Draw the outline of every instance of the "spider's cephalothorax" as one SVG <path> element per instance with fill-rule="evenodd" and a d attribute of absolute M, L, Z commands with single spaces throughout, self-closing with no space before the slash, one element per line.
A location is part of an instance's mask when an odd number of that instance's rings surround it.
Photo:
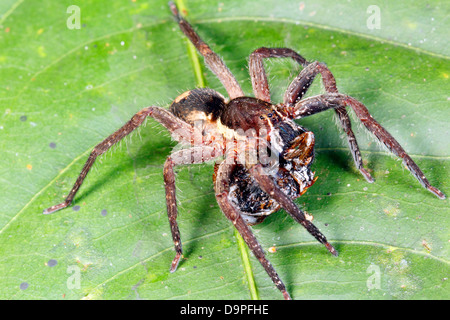
<path fill-rule="evenodd" d="M 246 97 L 239 84 L 224 63 L 197 34 L 181 16 L 173 3 L 169 3 L 172 12 L 181 29 L 204 58 L 207 65 L 223 84 L 229 96 L 229 101 L 216 91 L 204 88 L 187 91 L 174 100 L 169 110 L 153 106 L 145 108 L 136 114 L 122 127 L 96 146 L 92 152 L 65 201 L 43 211 L 47 214 L 69 206 L 97 157 L 102 154 L 142 124 L 147 117 L 152 117 L 169 130 L 173 138 L 183 144 L 186 148 L 171 152 L 164 165 L 164 182 L 168 215 L 176 254 L 169 271 L 175 272 L 182 256 L 182 247 L 177 221 L 177 208 L 174 166 L 217 160 L 213 176 L 216 199 L 222 211 L 237 229 L 253 253 L 286 299 L 291 299 L 285 286 L 269 261 L 249 226 L 260 222 L 271 213 L 282 208 L 333 254 L 338 253 L 293 200 L 302 195 L 316 181 L 310 167 L 314 157 L 314 135 L 293 121 L 330 109 L 334 110 L 345 133 L 356 166 L 368 182 L 374 181 L 363 165 L 360 151 L 354 135 L 346 108 L 350 106 L 364 126 L 393 153 L 402 159 L 405 166 L 424 187 L 438 197 L 444 199 L 446 195 L 430 184 L 421 170 L 395 139 L 373 118 L 363 104 L 352 97 L 339 93 L 333 75 L 323 63 L 306 61 L 301 55 L 288 48 L 258 48 L 249 57 L 249 70 L 255 97 Z M 272 104 L 263 61 L 267 58 L 291 58 L 304 68 L 288 87 L 282 103 Z M 319 73 L 327 93 L 303 99 L 305 93 Z"/>

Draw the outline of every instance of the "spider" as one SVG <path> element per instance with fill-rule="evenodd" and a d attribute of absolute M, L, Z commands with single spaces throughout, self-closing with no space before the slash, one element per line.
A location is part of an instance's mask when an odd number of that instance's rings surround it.
<path fill-rule="evenodd" d="M 404 164 L 423 186 L 439 198 L 444 199 L 445 195 L 430 184 L 421 170 L 395 139 L 374 119 L 364 105 L 352 97 L 338 92 L 334 76 L 324 63 L 308 61 L 290 48 L 258 48 L 249 56 L 249 71 L 255 97 L 245 96 L 238 82 L 222 60 L 198 35 L 187 21 L 182 17 L 174 3 L 169 2 L 169 6 L 180 28 L 204 58 L 206 64 L 222 83 L 230 97 L 226 100 L 220 93 L 208 88 L 199 88 L 185 92 L 175 99 L 168 110 L 155 106 L 146 107 L 137 113 L 122 127 L 96 146 L 93 150 L 64 202 L 43 210 L 45 215 L 69 206 L 97 157 L 102 154 L 141 125 L 148 116 L 160 122 L 184 148 L 173 151 L 165 162 L 163 171 L 167 210 L 176 255 L 170 266 L 170 273 L 176 270 L 182 256 L 182 246 L 177 220 L 177 207 L 174 166 L 196 164 L 216 160 L 213 177 L 215 196 L 222 211 L 235 227 L 285 299 L 291 298 L 278 274 L 266 257 L 263 249 L 252 232 L 250 226 L 260 223 L 270 214 L 282 208 L 299 223 L 333 255 L 339 255 L 336 250 L 302 210 L 293 201 L 303 194 L 317 180 L 310 168 L 314 158 L 314 134 L 293 121 L 330 109 L 334 110 L 345 133 L 355 165 L 370 184 L 374 179 L 364 167 L 358 145 L 352 129 L 346 106 L 350 106 L 367 129 L 393 153 L 402 159 Z M 287 88 L 282 103 L 275 104 L 271 102 L 269 88 L 263 61 L 268 58 L 290 58 L 304 67 Z M 326 93 L 302 99 L 315 78 L 320 73 Z"/>

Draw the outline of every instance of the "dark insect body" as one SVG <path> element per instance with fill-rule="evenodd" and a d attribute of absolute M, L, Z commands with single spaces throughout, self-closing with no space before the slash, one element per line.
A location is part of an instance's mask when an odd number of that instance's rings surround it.
<path fill-rule="evenodd" d="M 285 299 L 290 299 L 290 295 L 253 234 L 249 226 L 262 222 L 270 214 L 282 208 L 333 254 L 338 253 L 301 209 L 293 201 L 304 193 L 316 180 L 310 167 L 314 158 L 314 134 L 297 124 L 295 120 L 330 109 L 334 110 L 345 133 L 356 166 L 368 182 L 374 181 L 363 165 L 361 156 L 346 108 L 350 106 L 367 129 L 392 152 L 403 160 L 404 164 L 423 186 L 439 198 L 444 199 L 445 195 L 430 184 L 423 173 L 400 145 L 371 115 L 362 103 L 351 97 L 338 92 L 335 80 L 329 69 L 321 62 L 309 62 L 293 50 L 286 48 L 258 48 L 249 57 L 249 69 L 255 97 L 246 97 L 238 83 L 224 63 L 195 32 L 186 20 L 182 18 L 174 4 L 168 4 L 183 33 L 187 36 L 204 58 L 206 64 L 223 84 L 229 96 L 229 101 L 213 89 L 204 88 L 188 91 L 176 98 L 168 110 L 159 107 L 151 106 L 139 111 L 132 119 L 94 148 L 73 187 L 64 202 L 43 211 L 48 214 L 70 205 L 96 158 L 133 131 L 142 124 L 147 117 L 152 117 L 166 127 L 174 139 L 184 145 L 184 149 L 172 152 L 165 162 L 163 171 L 166 195 L 167 210 L 176 254 L 170 268 L 171 273 L 176 270 L 182 256 L 182 247 L 177 221 L 177 209 L 174 166 L 201 163 L 217 159 L 213 177 L 216 199 L 223 213 L 232 222 Z M 282 103 L 272 105 L 263 60 L 269 58 L 291 58 L 304 68 L 287 88 Z M 305 93 L 318 73 L 322 78 L 326 93 L 303 99 Z"/>

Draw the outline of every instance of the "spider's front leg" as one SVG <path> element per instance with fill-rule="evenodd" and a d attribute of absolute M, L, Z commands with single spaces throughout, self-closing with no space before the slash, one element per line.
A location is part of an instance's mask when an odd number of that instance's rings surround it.
<path fill-rule="evenodd" d="M 311 84 L 315 77 L 319 74 L 321 75 L 323 84 L 327 93 L 338 93 L 335 79 L 333 75 L 326 65 L 316 61 L 307 65 L 291 83 L 286 91 L 284 98 L 284 105 L 291 109 L 302 97 Z M 341 126 L 347 136 L 348 144 L 355 164 L 357 168 L 369 183 L 373 183 L 374 179 L 366 169 L 364 168 L 361 153 L 356 138 L 352 129 L 350 119 L 346 109 L 343 105 L 333 109 L 334 110 L 339 120 Z"/>
<path fill-rule="evenodd" d="M 326 238 L 319 230 L 316 226 L 306 219 L 305 215 L 289 197 L 279 188 L 270 175 L 266 173 L 262 164 L 257 164 L 250 167 L 249 171 L 258 183 L 262 190 L 279 203 L 283 209 L 284 209 L 299 223 L 318 241 L 323 244 L 334 256 L 338 256 L 338 253 L 332 245 L 328 243 Z"/>
<path fill-rule="evenodd" d="M 94 148 L 79 175 L 74 185 L 63 203 L 58 204 L 48 208 L 43 211 L 44 214 L 49 214 L 58 210 L 65 208 L 71 204 L 77 192 L 81 186 L 89 171 L 97 158 L 118 142 L 128 135 L 141 125 L 148 116 L 152 117 L 166 127 L 173 135 L 176 140 L 185 142 L 186 143 L 191 143 L 194 136 L 198 134 L 192 126 L 178 118 L 168 111 L 159 107 L 150 106 L 138 112 L 122 127 L 96 146 Z"/>
<path fill-rule="evenodd" d="M 308 116 L 330 109 L 344 108 L 349 105 L 352 108 L 359 119 L 369 131 L 393 153 L 402 159 L 405 166 L 422 185 L 425 188 L 441 199 L 446 199 L 445 194 L 435 187 L 431 185 L 421 170 L 392 135 L 377 122 L 362 103 L 352 97 L 342 94 L 334 93 L 315 96 L 299 101 L 294 107 L 290 108 L 290 112 L 294 118 L 300 118 Z"/>
<path fill-rule="evenodd" d="M 263 62 L 263 59 L 272 58 L 290 58 L 302 65 L 305 68 L 309 63 L 303 57 L 293 50 L 288 48 L 271 48 L 261 47 L 252 52 L 249 58 L 249 71 L 252 83 L 253 91 L 256 98 L 263 100 L 270 103 L 271 99 L 268 81 Z M 310 84 L 303 90 L 306 91 Z"/>
<path fill-rule="evenodd" d="M 291 83 L 285 92 L 283 105 L 291 107 L 303 97 L 311 85 L 317 75 L 321 74 L 323 83 L 326 91 L 330 93 L 338 93 L 334 77 L 328 68 L 323 63 L 317 62 L 310 63 L 303 57 L 293 50 L 288 48 L 267 48 L 263 47 L 256 50 L 250 55 L 249 62 L 249 70 L 252 82 L 252 85 L 255 97 L 265 101 L 270 102 L 271 100 L 268 82 L 262 59 L 273 58 L 290 58 L 302 65 L 304 69 L 300 73 Z M 338 117 L 341 126 L 347 136 L 349 146 L 355 165 L 368 182 L 372 183 L 374 180 L 365 168 L 364 168 L 360 151 L 354 134 L 351 128 L 351 122 L 345 107 L 334 109 Z"/>
<path fill-rule="evenodd" d="M 216 172 L 215 185 L 216 199 L 222 211 L 225 215 L 233 224 L 244 240 L 249 248 L 260 262 L 278 289 L 282 292 L 284 299 L 289 300 L 291 299 L 289 293 L 288 293 L 284 284 L 270 262 L 268 261 L 262 248 L 253 234 L 250 228 L 246 223 L 238 210 L 230 202 L 228 198 L 229 192 L 229 180 L 233 164 L 225 159 L 218 167 Z"/>
<path fill-rule="evenodd" d="M 164 182 L 165 186 L 167 210 L 171 231 L 176 253 L 176 255 L 171 265 L 170 270 L 171 273 L 175 272 L 179 263 L 182 253 L 182 248 L 179 229 L 176 220 L 178 211 L 177 210 L 175 179 L 174 167 L 177 165 L 197 164 L 209 161 L 221 155 L 212 147 L 203 146 L 205 147 L 194 147 L 177 151 L 171 154 L 167 159 L 164 166 Z"/>

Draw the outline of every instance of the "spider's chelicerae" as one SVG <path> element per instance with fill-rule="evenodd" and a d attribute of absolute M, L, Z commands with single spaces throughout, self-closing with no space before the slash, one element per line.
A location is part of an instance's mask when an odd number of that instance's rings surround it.
<path fill-rule="evenodd" d="M 287 212 L 334 255 L 338 254 L 334 248 L 293 201 L 300 196 L 314 183 L 315 179 L 310 167 L 314 157 L 314 134 L 297 124 L 295 120 L 330 109 L 334 110 L 345 133 L 356 166 L 368 182 L 374 182 L 373 178 L 364 167 L 359 149 L 350 122 L 346 106 L 350 106 L 367 129 L 393 153 L 402 159 L 404 164 L 423 186 L 439 198 L 444 199 L 445 195 L 430 184 L 421 170 L 399 144 L 371 115 L 362 103 L 351 97 L 338 92 L 334 77 L 325 64 L 318 62 L 309 62 L 290 48 L 258 48 L 249 57 L 249 70 L 255 97 L 246 97 L 237 81 L 221 59 L 196 33 L 190 25 L 180 14 L 175 4 L 169 3 L 170 8 L 183 33 L 187 36 L 204 58 L 207 65 L 220 80 L 229 95 L 229 101 L 214 90 L 206 88 L 195 89 L 184 93 L 175 99 L 168 110 L 153 105 L 140 111 L 126 124 L 94 148 L 73 187 L 64 202 L 44 210 L 45 215 L 70 205 L 96 158 L 141 125 L 147 117 L 152 117 L 168 129 L 173 138 L 186 146 L 170 154 L 164 165 L 164 177 L 168 215 L 176 254 L 170 268 L 170 273 L 176 270 L 182 255 L 181 239 L 177 222 L 177 208 L 174 166 L 198 163 L 221 159 L 216 162 L 213 176 L 216 199 L 225 216 L 231 221 L 285 298 L 290 299 L 289 293 L 273 267 L 267 259 L 262 248 L 253 234 L 249 226 L 259 223 L 272 213 L 282 208 Z M 304 68 L 287 88 L 282 103 L 272 104 L 263 60 L 269 58 L 292 58 Z M 318 73 L 322 78 L 326 93 L 304 99 L 302 98 Z"/>

